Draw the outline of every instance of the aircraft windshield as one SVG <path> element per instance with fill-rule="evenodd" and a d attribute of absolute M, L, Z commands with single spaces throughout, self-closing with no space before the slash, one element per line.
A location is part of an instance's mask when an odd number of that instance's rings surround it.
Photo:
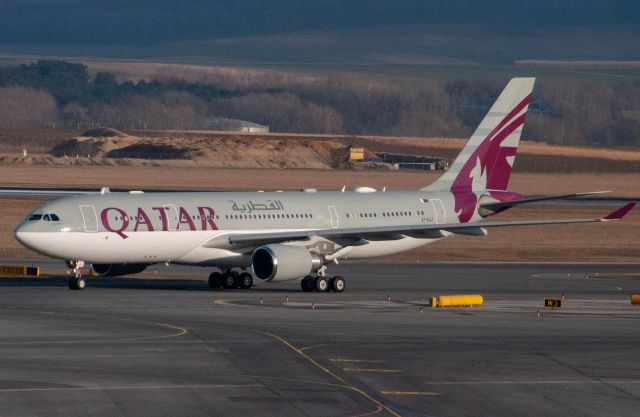
<path fill-rule="evenodd" d="M 45 214 L 33 214 L 26 220 L 31 221 L 41 221 L 39 220 L 48 221 L 52 221 L 56 222 L 60 221 L 60 219 L 58 215 L 54 213 L 47 213 Z"/>

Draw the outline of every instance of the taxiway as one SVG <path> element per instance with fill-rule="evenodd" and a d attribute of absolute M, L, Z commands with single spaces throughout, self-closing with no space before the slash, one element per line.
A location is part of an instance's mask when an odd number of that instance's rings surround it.
<path fill-rule="evenodd" d="M 251 290 L 209 291 L 204 269 L 161 266 L 141 278 L 91 279 L 86 291 L 69 291 L 64 277 L 0 278 L 0 416 L 284 416 L 357 416 L 380 415 L 409 416 L 636 416 L 640 400 L 640 306 L 631 306 L 629 296 L 640 291 L 640 265 L 556 264 L 379 264 L 357 263 L 340 265 L 340 274 L 348 277 L 346 293 L 300 293 L 298 283 L 259 285 Z M 430 295 L 477 292 L 485 297 L 485 305 L 472 308 L 434 309 L 426 305 Z M 566 306 L 559 310 L 544 310 L 543 297 L 564 297 Z M 43 262 L 43 270 L 63 270 L 60 263 Z"/>

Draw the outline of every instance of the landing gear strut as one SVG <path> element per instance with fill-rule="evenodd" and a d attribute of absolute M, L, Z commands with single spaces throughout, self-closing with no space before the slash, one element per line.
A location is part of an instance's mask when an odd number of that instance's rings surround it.
<path fill-rule="evenodd" d="M 68 266 L 73 266 L 73 270 L 74 276 L 69 278 L 68 283 L 68 287 L 72 290 L 83 290 L 86 286 L 86 281 L 82 274 L 85 264 L 81 259 L 77 261 L 66 261 Z"/>
<path fill-rule="evenodd" d="M 303 278 L 301 282 L 301 287 L 304 292 L 311 292 L 315 291 L 320 292 L 327 292 L 331 291 L 338 292 L 343 292 L 347 286 L 344 278 L 340 276 L 331 277 L 324 275 L 312 276 L 310 275 Z"/>
<path fill-rule="evenodd" d="M 222 288 L 227 289 L 234 289 L 238 288 L 247 290 L 251 288 L 253 284 L 253 279 L 252 275 L 246 272 L 238 273 L 240 272 L 229 270 L 222 272 L 214 272 L 210 274 L 208 281 L 210 288 L 214 289 L 218 289 Z"/>

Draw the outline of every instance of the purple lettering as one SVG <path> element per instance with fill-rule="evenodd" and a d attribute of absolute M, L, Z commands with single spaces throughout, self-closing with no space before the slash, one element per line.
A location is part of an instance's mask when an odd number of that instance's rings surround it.
<path fill-rule="evenodd" d="M 167 231 L 168 229 L 168 222 L 165 207 L 152 207 L 152 210 L 158 211 L 162 224 L 162 231 Z"/>
<path fill-rule="evenodd" d="M 214 217 L 215 213 L 214 209 L 210 207 L 197 207 L 201 220 L 201 226 L 202 230 L 207 230 L 207 225 L 210 225 L 212 230 L 218 230 L 217 226 L 214 221 Z"/>
<path fill-rule="evenodd" d="M 154 231 L 154 228 L 152 223 L 148 216 L 143 209 L 139 207 L 137 210 L 136 221 L 135 228 L 134 226 L 134 231 L 138 231 L 139 226 L 141 225 L 145 225 L 148 231 Z"/>
<path fill-rule="evenodd" d="M 180 229 L 181 224 L 186 224 L 188 225 L 190 230 L 193 231 L 195 230 L 195 226 L 189 214 L 184 208 L 185 207 L 180 207 L 179 210 L 179 218 L 178 225 L 177 229 Z"/>
<path fill-rule="evenodd" d="M 127 213 L 121 209 L 113 207 L 109 207 L 102 210 L 101 215 L 101 220 L 104 227 L 107 231 L 112 232 L 118 234 L 121 238 L 125 239 L 129 237 L 122 231 L 126 230 L 129 224 L 129 221 Z M 121 226 L 118 228 L 113 228 L 110 224 L 108 215 L 110 210 L 114 210 L 120 215 L 121 221 Z"/>

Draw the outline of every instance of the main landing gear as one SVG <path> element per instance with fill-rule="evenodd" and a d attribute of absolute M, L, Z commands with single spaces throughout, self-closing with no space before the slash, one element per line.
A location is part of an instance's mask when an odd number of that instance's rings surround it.
<path fill-rule="evenodd" d="M 327 292 L 331 291 L 338 292 L 343 292 L 347 286 L 344 278 L 340 276 L 336 276 L 332 277 L 319 275 L 317 276 L 307 276 L 302 279 L 301 283 L 301 287 L 304 292 L 311 292 L 315 291 L 320 292 Z"/>
<path fill-rule="evenodd" d="M 223 272 L 214 272 L 210 274 L 208 281 L 210 288 L 214 289 L 218 289 L 222 288 L 227 289 L 234 289 L 238 288 L 247 290 L 250 289 L 253 284 L 253 278 L 251 274 L 246 272 L 240 272 L 228 270 Z"/>

